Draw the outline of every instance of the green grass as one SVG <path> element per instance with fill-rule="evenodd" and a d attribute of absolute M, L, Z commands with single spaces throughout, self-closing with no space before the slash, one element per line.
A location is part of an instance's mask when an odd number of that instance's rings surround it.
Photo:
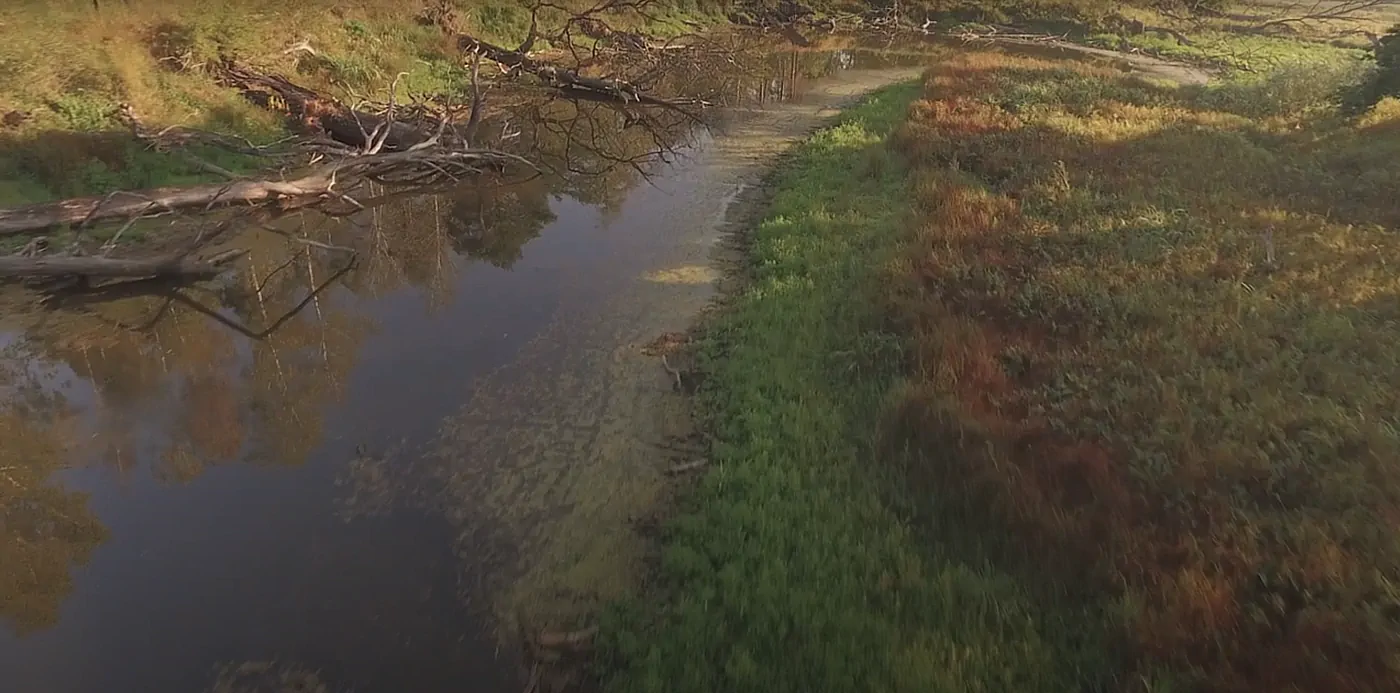
<path fill-rule="evenodd" d="M 1188 33 L 1192 45 L 1182 44 L 1173 37 L 1152 33 L 1130 34 L 1092 33 L 1079 38 L 1088 45 L 1117 50 L 1135 50 L 1168 59 L 1212 65 L 1235 71 L 1258 73 L 1305 65 L 1344 65 L 1360 62 L 1367 54 L 1362 50 L 1316 42 L 1227 31 L 1207 29 Z"/>
<path fill-rule="evenodd" d="M 878 430 L 890 392 L 899 386 L 902 341 L 883 329 L 886 266 L 900 247 L 910 205 L 902 166 L 885 142 L 919 89 L 908 85 L 884 90 L 844 115 L 841 123 L 812 137 L 776 175 L 773 205 L 749 241 L 750 282 L 704 333 L 702 361 L 707 383 L 698 396 L 713 442 L 712 464 L 667 530 L 653 594 L 614 613 L 604 633 L 608 690 L 622 692 L 800 691 L 1055 692 L 1082 690 L 1109 671 L 1091 620 L 1055 610 L 1017 578 L 990 567 L 955 525 L 931 529 L 908 519 L 909 498 L 899 493 L 898 455 L 880 453 Z"/>

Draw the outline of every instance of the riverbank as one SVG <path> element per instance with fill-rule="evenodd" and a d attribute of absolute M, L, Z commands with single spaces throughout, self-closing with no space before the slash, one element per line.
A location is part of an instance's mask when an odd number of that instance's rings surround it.
<path fill-rule="evenodd" d="M 388 0 L 315 0 L 303 3 L 245 2 L 172 3 L 137 0 L 105 3 L 20 1 L 0 9 L 0 23 L 7 35 L 0 52 L 0 207 L 127 189 L 207 183 L 276 166 L 261 158 L 206 145 L 190 145 L 182 152 L 161 151 L 133 137 L 118 113 L 123 103 L 152 133 L 174 126 L 204 130 L 263 145 L 286 137 L 288 124 L 283 115 L 252 104 L 235 90 L 219 84 L 213 67 L 226 57 L 287 77 L 312 90 L 351 104 L 367 99 L 384 102 L 391 84 L 398 82 L 397 99 L 465 92 L 470 79 L 459 50 L 436 24 L 449 24 L 500 45 L 515 46 L 530 32 L 530 11 L 520 3 L 477 0 L 414 4 Z M 1015 7 L 994 4 L 933 15 L 938 33 L 953 37 L 998 31 L 981 20 L 1025 21 L 1027 27 L 1064 32 L 1071 41 L 1108 49 L 1150 53 L 1223 68 L 1259 71 L 1293 63 L 1330 61 L 1342 72 L 1362 54 L 1360 50 L 1245 33 L 1214 25 L 1180 25 L 1189 43 L 1134 28 L 1168 21 L 1146 13 L 1101 17 L 1087 8 L 1066 7 L 1051 16 L 1003 14 Z M 730 12 L 745 3 L 662 1 L 640 13 L 625 6 L 604 16 L 611 26 L 660 38 L 727 26 Z M 577 48 L 590 48 L 598 39 L 571 32 Z M 541 21 L 553 27 L 562 21 L 560 10 L 547 10 Z M 540 39 L 535 50 L 565 49 Z M 489 69 L 482 79 L 491 82 L 499 74 Z"/>
<path fill-rule="evenodd" d="M 1388 585 L 1400 568 L 1390 541 L 1400 480 L 1386 465 L 1398 453 L 1394 354 L 1400 287 L 1383 267 L 1398 251 L 1390 193 L 1400 175 L 1400 104 L 1390 102 L 1358 122 L 1338 119 L 1328 90 L 1296 71 L 1194 87 L 1154 84 L 1100 65 L 973 52 L 931 71 L 924 85 L 884 90 L 800 147 L 773 177 L 773 204 L 745 238 L 745 282 L 700 332 L 700 419 L 712 438 L 709 464 L 666 528 L 649 596 L 619 608 L 602 632 L 609 691 L 1029 690 L 1380 691 L 1395 680 L 1396 625 Z"/>
<path fill-rule="evenodd" d="M 17 1 L 0 8 L 0 24 L 6 35 L 0 54 L 0 207 L 126 189 L 220 181 L 220 175 L 177 154 L 158 151 L 135 139 L 118 115 L 121 103 L 154 132 L 174 125 L 205 130 L 263 145 L 288 135 L 284 116 L 249 102 L 235 89 L 220 85 L 213 67 L 226 57 L 285 76 L 312 90 L 352 104 L 365 99 L 383 102 L 394 83 L 401 104 L 414 97 L 465 93 L 471 80 L 458 48 L 436 23 L 451 24 L 484 40 L 515 47 L 529 34 L 531 15 L 526 4 L 491 0 L 440 3 L 387 0 L 283 2 L 160 2 L 137 0 L 97 3 Z M 691 3 L 672 3 L 642 15 L 625 9 L 602 16 L 620 31 L 644 28 L 651 36 L 672 36 L 721 19 Z M 268 161 L 209 146 L 194 146 L 185 153 L 237 175 L 268 167 Z M 545 10 L 540 21 L 558 23 L 560 11 Z M 575 41 L 586 47 L 596 41 L 580 34 Z M 540 40 L 534 49 L 549 50 L 548 41 Z"/>
<path fill-rule="evenodd" d="M 1073 611 L 1047 609 L 1037 591 L 983 561 L 978 544 L 917 519 L 919 504 L 897 492 L 903 472 L 882 447 L 883 411 L 903 369 L 903 338 L 889 329 L 887 287 L 910 218 L 905 166 L 889 141 L 920 88 L 908 84 L 880 91 L 800 147 L 771 179 L 772 205 L 746 241 L 749 279 L 702 335 L 699 360 L 706 379 L 696 402 L 711 440 L 710 464 L 667 527 L 651 602 L 622 609 L 605 633 L 611 691 L 1080 690 L 1107 669 L 1093 623 Z"/>

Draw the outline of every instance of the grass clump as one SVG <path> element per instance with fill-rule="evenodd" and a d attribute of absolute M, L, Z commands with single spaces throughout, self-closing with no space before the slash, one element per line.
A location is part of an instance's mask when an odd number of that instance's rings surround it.
<path fill-rule="evenodd" d="M 882 91 L 847 113 L 839 124 L 814 136 L 776 173 L 773 206 L 749 238 L 750 282 L 707 330 L 702 346 L 706 380 L 698 399 L 714 438 L 712 463 L 677 518 L 669 523 L 653 600 L 621 610 L 605 634 L 610 690 L 621 692 L 782 691 L 1055 692 L 1086 689 L 1107 669 L 1090 622 L 1072 610 L 1054 610 L 1015 576 L 990 567 L 978 554 L 955 545 L 958 526 L 927 532 L 895 492 L 900 476 L 878 437 L 883 406 L 899 378 L 904 344 L 885 328 L 886 261 L 894 259 L 908 216 L 905 171 L 886 141 L 919 89 L 906 85 Z"/>
<path fill-rule="evenodd" d="M 1090 65 L 971 53 L 933 71 L 897 140 L 910 155 L 919 220 L 903 261 L 900 313 L 913 340 L 917 379 L 898 403 L 894 426 L 912 448 L 939 452 L 921 471 L 929 489 L 959 489 L 966 509 L 1006 528 L 1026 552 L 1037 551 L 1046 577 L 1100 591 L 1134 663 L 1129 674 L 1183 691 L 1389 691 L 1400 677 L 1400 551 L 1393 537 L 1400 514 L 1400 389 L 1400 358 L 1391 346 L 1400 338 L 1400 282 L 1389 269 L 1400 252 L 1393 190 L 1400 181 L 1400 109 L 1392 102 L 1360 121 L 1344 121 L 1320 104 L 1279 105 L 1270 94 L 1229 83 L 1207 89 L 1165 88 Z"/>

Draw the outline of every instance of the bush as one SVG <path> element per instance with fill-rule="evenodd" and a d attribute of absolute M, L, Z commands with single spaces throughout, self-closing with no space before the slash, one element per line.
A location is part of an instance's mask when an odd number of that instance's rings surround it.
<path fill-rule="evenodd" d="M 1368 79 L 1347 94 L 1343 101 L 1344 110 L 1352 114 L 1358 114 L 1372 108 L 1383 99 L 1387 97 L 1400 97 L 1400 25 L 1396 25 L 1381 39 L 1374 51 L 1376 63 L 1374 70 Z"/>

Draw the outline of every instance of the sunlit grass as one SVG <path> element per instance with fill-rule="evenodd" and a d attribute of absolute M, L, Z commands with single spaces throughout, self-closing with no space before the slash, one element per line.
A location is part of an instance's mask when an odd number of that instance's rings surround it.
<path fill-rule="evenodd" d="M 0 116 L 15 111 L 29 116 L 21 127 L 0 129 L 0 205 L 129 188 L 214 180 L 182 159 L 135 146 L 116 117 L 118 103 L 129 104 L 146 125 L 157 128 L 173 125 L 198 127 L 264 142 L 285 134 L 281 120 L 218 84 L 210 67 L 226 57 L 289 76 L 300 84 L 352 103 L 368 98 L 383 100 L 394 77 L 402 73 L 399 97 L 462 91 L 469 78 L 455 47 L 439 29 L 416 20 L 425 3 L 387 0 L 277 2 L 273 0 L 104 0 L 95 8 L 90 0 L 17 0 L 0 5 Z M 516 46 L 529 30 L 529 13 L 523 4 L 501 0 L 464 0 L 454 3 L 456 25 L 488 41 Z M 679 20 L 706 17 L 708 4 L 686 1 L 659 5 L 654 26 L 662 34 L 691 30 Z M 248 172 L 257 161 L 225 157 L 215 162 L 236 172 Z M 624 16 L 619 25 L 636 27 L 651 21 L 639 16 Z M 287 51 L 304 40 L 317 52 Z"/>
<path fill-rule="evenodd" d="M 1400 575 L 1400 551 L 1392 538 L 1400 512 L 1399 394 L 1400 282 L 1390 268 L 1400 253 L 1394 190 L 1400 179 L 1400 115 L 1392 103 L 1358 124 L 1340 120 L 1316 96 L 1290 101 L 1234 81 L 1200 90 L 1149 85 L 1095 67 L 984 55 L 971 55 L 933 71 L 898 140 L 912 158 L 915 203 L 921 214 L 904 261 L 898 307 L 915 342 L 919 377 L 896 410 L 910 444 L 957 451 L 924 468 L 932 489 L 963 488 L 970 512 L 989 509 L 1024 547 L 1044 552 L 1045 575 L 1097 589 L 1119 609 L 1116 626 L 1146 672 L 1170 671 L 1179 684 L 1220 691 L 1379 691 L 1399 680 L 1396 575 Z"/>

